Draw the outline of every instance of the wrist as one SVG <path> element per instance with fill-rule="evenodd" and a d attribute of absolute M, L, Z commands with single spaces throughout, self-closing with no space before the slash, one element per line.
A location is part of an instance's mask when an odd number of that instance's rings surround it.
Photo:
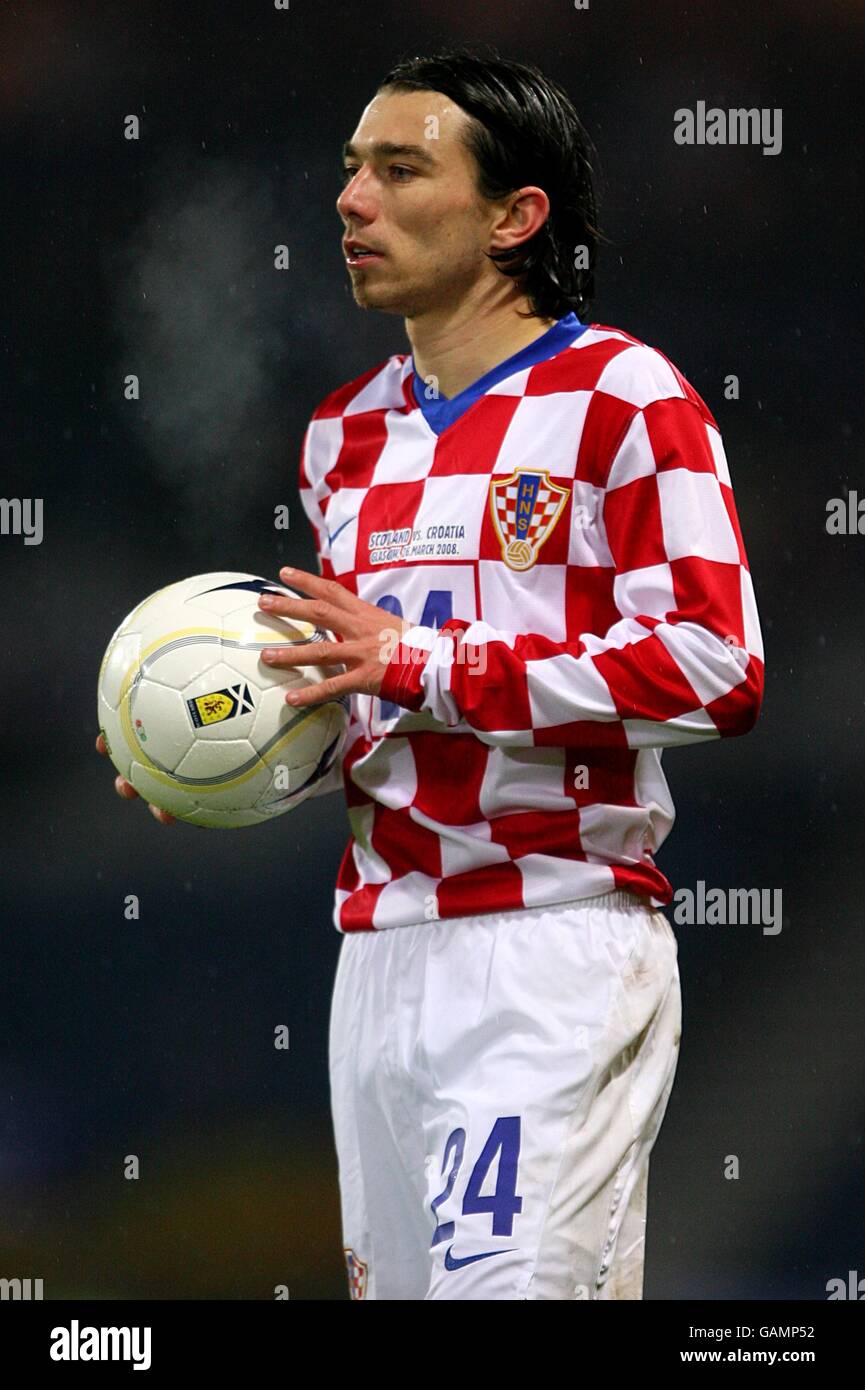
<path fill-rule="evenodd" d="M 458 635 L 470 625 L 463 620 L 449 619 L 439 629 L 415 625 L 405 627 L 386 664 L 379 693 L 381 698 L 418 713 L 424 706 L 427 694 L 423 678 L 432 657 L 439 664 L 451 664 Z"/>

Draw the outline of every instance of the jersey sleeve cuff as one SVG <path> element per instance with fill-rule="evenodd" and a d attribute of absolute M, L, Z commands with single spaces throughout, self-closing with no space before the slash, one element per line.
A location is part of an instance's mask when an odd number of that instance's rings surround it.
<path fill-rule="evenodd" d="M 394 648 L 385 667 L 379 695 L 382 700 L 389 701 L 415 712 L 425 709 L 435 713 L 435 691 L 429 688 L 429 676 L 443 665 L 448 666 L 452 663 L 455 641 L 459 632 L 465 631 L 469 624 L 463 620 L 451 619 L 444 623 L 440 629 L 418 626 L 405 630 Z"/>

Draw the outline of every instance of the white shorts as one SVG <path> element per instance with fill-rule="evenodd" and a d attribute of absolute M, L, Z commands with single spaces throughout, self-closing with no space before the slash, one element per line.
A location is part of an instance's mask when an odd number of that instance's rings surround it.
<path fill-rule="evenodd" d="M 681 1007 L 676 938 L 666 917 L 626 891 L 580 901 L 345 935 L 340 950 L 330 1022 L 331 1097 L 339 1171 L 344 1242 L 351 1297 L 384 1300 L 637 1299 L 642 1297 L 648 1163 L 673 1084 L 680 1042 Z"/>

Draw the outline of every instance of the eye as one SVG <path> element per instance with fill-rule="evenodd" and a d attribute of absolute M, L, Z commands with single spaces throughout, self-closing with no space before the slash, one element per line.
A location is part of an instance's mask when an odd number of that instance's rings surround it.
<path fill-rule="evenodd" d="M 347 165 L 342 168 L 341 174 L 343 183 L 348 183 L 357 171 L 357 166 L 347 166 Z"/>
<path fill-rule="evenodd" d="M 404 166 L 390 165 L 390 172 L 393 174 L 403 174 L 409 177 L 413 176 L 415 171 Z M 396 181 L 403 181 L 401 178 Z"/>

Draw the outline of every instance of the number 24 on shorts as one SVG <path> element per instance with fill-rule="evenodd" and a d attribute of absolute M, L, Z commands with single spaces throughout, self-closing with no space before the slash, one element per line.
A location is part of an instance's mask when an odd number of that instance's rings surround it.
<path fill-rule="evenodd" d="M 522 1198 L 516 1193 L 516 1186 L 521 1137 L 519 1116 L 506 1116 L 497 1119 L 468 1179 L 462 1205 L 462 1215 L 484 1212 L 492 1213 L 492 1235 L 511 1236 L 513 1229 L 514 1216 L 522 1211 Z M 437 1222 L 431 1242 L 431 1247 L 453 1238 L 456 1224 L 452 1221 L 438 1223 L 438 1207 L 450 1197 L 463 1162 L 466 1134 L 463 1128 L 452 1130 L 446 1142 L 441 1168 L 442 1176 L 448 1168 L 445 1188 L 431 1201 L 431 1209 Z M 481 1195 L 481 1188 L 498 1154 L 498 1167 L 495 1189 L 491 1195 Z"/>

